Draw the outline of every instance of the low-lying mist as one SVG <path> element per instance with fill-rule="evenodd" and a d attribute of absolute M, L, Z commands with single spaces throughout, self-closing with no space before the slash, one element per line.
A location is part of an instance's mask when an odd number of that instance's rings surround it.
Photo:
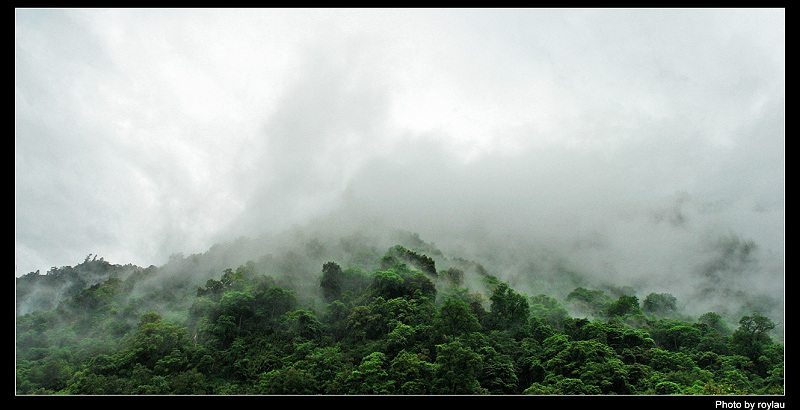
<path fill-rule="evenodd" d="M 708 151 L 708 165 L 685 158 L 680 166 L 663 164 L 678 161 L 683 150 L 680 138 L 670 141 L 645 140 L 598 150 L 588 141 L 570 147 L 533 140 L 514 151 L 498 151 L 467 159 L 432 137 L 410 137 L 383 155 L 377 154 L 356 168 L 339 194 L 333 186 L 326 202 L 311 212 L 301 207 L 286 210 L 283 219 L 272 212 L 283 190 L 265 182 L 230 231 L 258 240 L 229 246 L 231 254 L 243 253 L 231 265 L 273 254 L 272 266 L 292 274 L 313 272 L 299 281 L 313 281 L 323 262 L 331 259 L 346 268 L 353 249 L 381 254 L 397 243 L 437 259 L 437 269 L 448 269 L 459 258 L 480 263 L 488 272 L 530 296 L 544 293 L 563 300 L 577 286 L 606 290 L 610 294 L 632 292 L 641 299 L 651 292 L 674 294 L 684 313 L 696 316 L 712 310 L 732 320 L 758 310 L 781 324 L 784 310 L 783 211 L 781 176 L 754 168 L 738 189 L 720 186 L 729 181 L 734 170 L 726 158 L 713 157 L 714 146 L 693 147 L 695 159 Z M 300 160 L 305 180 L 326 171 Z M 319 140 L 318 152 L 336 152 L 339 143 L 333 140 Z M 304 193 L 302 189 L 292 192 L 296 204 L 318 192 L 317 188 Z M 768 115 L 760 128 L 773 129 L 779 119 Z M 756 144 L 753 130 L 739 136 L 748 144 Z M 397 232 L 411 233 L 421 242 L 415 245 Z M 273 228 L 288 221 L 301 221 L 286 229 Z M 300 263 L 292 255 L 313 255 Z M 643 150 L 638 157 L 631 146 Z"/>
<path fill-rule="evenodd" d="M 669 293 L 676 296 L 680 313 L 693 318 L 710 311 L 721 314 L 734 327 L 740 317 L 756 311 L 771 317 L 779 326 L 774 333 L 782 333 L 784 302 L 783 262 L 779 253 L 730 230 L 715 229 L 716 225 L 702 219 L 704 215 L 685 195 L 659 209 L 642 209 L 626 214 L 611 214 L 599 224 L 583 226 L 574 218 L 534 218 L 519 221 L 516 226 L 500 204 L 488 222 L 469 221 L 467 214 L 442 215 L 445 222 L 407 216 L 401 206 L 383 208 L 404 221 L 384 219 L 378 209 L 350 212 L 342 209 L 279 232 L 242 237 L 215 245 L 205 252 L 187 256 L 176 254 L 153 276 L 138 284 L 143 289 L 153 289 L 183 281 L 199 287 L 209 279 L 217 279 L 225 269 L 253 263 L 258 272 L 274 277 L 278 285 L 296 292 L 307 305 L 325 308 L 319 297 L 319 280 L 323 263 L 333 261 L 345 268 L 358 268 L 369 272 L 381 268 L 377 262 L 391 247 L 398 244 L 434 259 L 438 271 L 454 267 L 464 269 L 466 262 L 507 283 L 518 291 L 531 296 L 545 294 L 564 301 L 569 293 L 578 287 L 602 290 L 611 296 L 636 295 L 641 302 L 649 293 Z M 475 271 L 465 270 L 465 286 L 488 297 Z M 432 215 L 421 208 L 415 210 L 428 217 Z M 458 218 L 465 218 L 470 223 L 456 224 Z"/>
<path fill-rule="evenodd" d="M 702 190 L 669 192 L 669 186 L 679 185 L 676 178 L 644 166 L 644 158 L 636 173 L 629 168 L 640 161 L 615 161 L 613 152 L 604 158 L 576 149 L 538 151 L 531 148 L 516 154 L 498 153 L 466 162 L 436 147 L 409 144 L 394 151 L 392 157 L 378 157 L 360 167 L 340 194 L 311 213 L 286 211 L 284 220 L 274 214 L 273 184 L 264 184 L 226 234 L 228 238 L 195 255 L 173 254 L 165 264 L 136 284 L 141 295 L 165 288 L 195 289 L 210 279 L 218 279 L 225 269 L 235 269 L 251 260 L 260 272 L 274 277 L 280 286 L 295 290 L 300 298 L 319 307 L 319 280 L 322 264 L 329 261 L 370 271 L 380 268 L 376 262 L 390 247 L 399 244 L 435 259 L 437 270 L 463 266 L 463 261 L 475 262 L 492 275 L 529 296 L 544 294 L 563 300 L 576 286 L 603 290 L 610 295 L 633 294 L 641 300 L 651 292 L 674 294 L 682 313 L 696 317 L 711 310 L 722 315 L 733 325 L 742 316 L 757 310 L 775 320 L 781 333 L 784 307 L 783 202 L 770 202 L 770 196 L 719 197 Z M 164 302 L 179 310 L 186 307 L 172 295 L 163 295 Z M 718 174 L 698 174 L 712 185 Z M 285 229 L 287 219 L 297 221 Z M 476 279 L 473 291 L 481 291 Z"/>
<path fill-rule="evenodd" d="M 63 12 L 43 13 L 62 25 L 45 24 L 36 12 L 23 13 L 18 36 L 17 263 L 26 267 L 96 252 L 120 264 L 159 265 L 141 270 L 132 297 L 168 289 L 192 290 L 248 262 L 311 302 L 317 296 L 322 264 L 329 261 L 370 271 L 390 247 L 399 244 L 435 259 L 439 270 L 471 261 L 526 295 L 546 294 L 563 300 L 577 286 L 644 297 L 653 292 L 674 294 L 683 313 L 696 316 L 713 310 L 733 322 L 756 309 L 781 325 L 784 308 L 784 78 L 783 13 L 650 11 L 527 11 L 401 13 L 364 11 L 348 16 L 286 12 L 295 19 L 270 12 L 176 14 L 185 27 L 155 12 L 125 13 Z M 64 81 L 52 82 L 51 67 L 72 67 Z M 160 299 L 177 310 L 189 303 L 165 292 Z M 248 39 L 229 38 L 231 24 L 241 24 Z M 125 22 L 131 36 L 119 36 L 113 21 Z M 40 301 L 60 298 L 64 290 L 40 294 Z M 215 51 L 228 50 L 242 60 L 227 60 Z M 208 61 L 238 61 L 220 70 Z M 192 52 L 177 53 L 193 43 Z"/>

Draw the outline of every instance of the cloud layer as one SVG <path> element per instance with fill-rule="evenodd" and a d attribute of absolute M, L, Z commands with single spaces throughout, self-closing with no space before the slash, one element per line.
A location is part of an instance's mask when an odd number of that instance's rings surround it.
<path fill-rule="evenodd" d="M 621 285 L 655 279 L 668 291 L 699 290 L 734 276 L 749 287 L 783 295 L 785 152 L 785 14 L 783 10 L 406 10 L 146 10 L 105 10 L 17 10 L 15 20 L 15 200 L 16 275 L 77 263 L 90 252 L 115 263 L 164 264 L 170 254 L 203 252 L 213 244 L 240 236 L 280 231 L 336 212 L 352 222 L 377 221 L 410 231 L 451 250 L 489 257 L 494 243 L 518 258 L 517 274 L 535 258 L 545 271 L 567 260 L 573 268 Z"/>

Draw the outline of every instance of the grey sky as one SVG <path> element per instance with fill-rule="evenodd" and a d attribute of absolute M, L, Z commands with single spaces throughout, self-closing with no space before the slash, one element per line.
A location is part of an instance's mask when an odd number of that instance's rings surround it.
<path fill-rule="evenodd" d="M 655 277 L 667 285 L 678 280 L 677 272 L 711 264 L 727 244 L 753 240 L 760 252 L 752 287 L 762 279 L 782 281 L 785 207 L 785 12 L 781 9 L 504 9 L 426 10 L 120 9 L 28 10 L 15 11 L 15 275 L 78 263 L 90 252 L 114 263 L 163 264 L 171 253 L 201 253 L 218 241 L 280 230 L 337 212 L 358 220 L 380 220 L 454 249 L 467 249 L 485 239 L 506 240 L 571 253 L 584 270 L 613 277 Z"/>

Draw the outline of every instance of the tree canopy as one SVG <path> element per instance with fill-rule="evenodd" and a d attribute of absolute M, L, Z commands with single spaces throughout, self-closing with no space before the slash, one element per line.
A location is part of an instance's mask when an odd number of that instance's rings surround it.
<path fill-rule="evenodd" d="M 269 258 L 219 270 L 213 278 L 200 277 L 195 281 L 159 279 L 160 268 L 133 269 L 86 258 L 80 271 L 103 270 L 105 276 L 91 284 L 70 267 L 52 271 L 76 286 L 60 301 L 16 317 L 16 393 L 21 394 L 85 394 L 124 395 L 171 394 L 221 394 L 498 395 L 521 394 L 598 395 L 783 394 L 784 381 L 784 348 L 769 336 L 776 324 L 758 311 L 742 316 L 734 330 L 719 313 L 708 312 L 695 319 L 682 313 L 677 298 L 667 293 L 649 293 L 642 302 L 630 292 L 613 298 L 602 290 L 579 286 L 562 299 L 542 293 L 527 294 L 494 276 L 477 263 L 461 260 L 440 260 L 398 245 L 383 253 L 359 251 L 358 257 L 330 260 L 310 269 L 301 263 Z M 271 276 L 270 269 L 283 264 L 300 276 L 291 280 Z M 33 276 L 23 280 L 22 292 L 30 292 Z M 308 249 L 317 253 L 322 243 Z M 367 262 L 347 266 L 348 261 Z M 436 272 L 436 262 L 445 267 Z"/>

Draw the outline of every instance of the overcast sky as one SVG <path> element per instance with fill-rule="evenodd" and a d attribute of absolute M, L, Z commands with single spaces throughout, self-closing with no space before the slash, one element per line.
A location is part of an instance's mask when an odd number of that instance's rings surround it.
<path fill-rule="evenodd" d="M 444 244 L 453 239 L 513 237 L 580 248 L 587 262 L 619 274 L 636 269 L 667 276 L 691 252 L 709 252 L 722 240 L 753 241 L 772 272 L 783 272 L 785 203 L 785 13 L 783 9 L 442 9 L 436 10 L 276 9 L 17 9 L 15 13 L 15 275 L 80 263 L 90 252 L 118 264 L 162 265 L 171 253 L 201 253 L 215 243 L 240 236 L 279 231 L 337 212 L 417 232 L 426 240 Z"/>

